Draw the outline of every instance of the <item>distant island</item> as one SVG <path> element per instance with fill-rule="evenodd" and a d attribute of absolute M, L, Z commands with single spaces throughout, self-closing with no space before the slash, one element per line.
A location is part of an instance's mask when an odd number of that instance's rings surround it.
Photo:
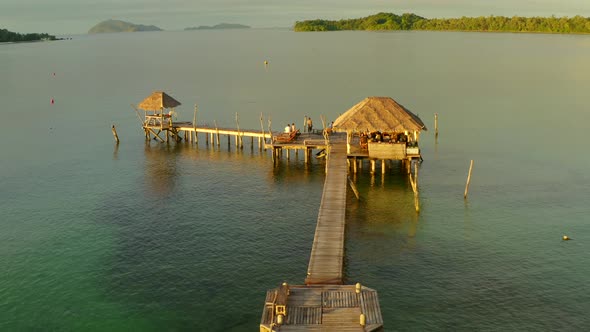
<path fill-rule="evenodd" d="M 183 29 L 186 30 L 197 30 L 218 29 L 247 29 L 251 28 L 250 26 L 239 24 L 222 23 L 212 26 L 206 26 L 190 27 Z"/>
<path fill-rule="evenodd" d="M 159 27 L 152 25 L 140 25 L 132 23 L 119 20 L 114 20 L 110 19 L 99 23 L 93 27 L 88 31 L 89 34 L 100 33 L 130 32 L 151 31 L 163 31 Z"/>
<path fill-rule="evenodd" d="M 336 21 L 316 19 L 317 20 L 296 21 L 294 31 L 327 31 L 350 30 L 417 30 L 440 31 L 462 31 L 485 32 L 524 32 L 547 33 L 590 33 L 590 18 L 579 16 L 569 17 L 523 17 L 515 16 L 511 17 L 497 16 L 482 17 L 440 18 L 429 19 L 410 13 L 399 15 L 391 13 L 379 13 L 371 16 L 355 19 L 345 19 Z"/>
<path fill-rule="evenodd" d="M 23 34 L 9 31 L 5 29 L 0 29 L 0 42 L 25 42 L 36 41 L 55 40 L 59 40 L 55 36 L 44 33 L 33 33 Z"/>

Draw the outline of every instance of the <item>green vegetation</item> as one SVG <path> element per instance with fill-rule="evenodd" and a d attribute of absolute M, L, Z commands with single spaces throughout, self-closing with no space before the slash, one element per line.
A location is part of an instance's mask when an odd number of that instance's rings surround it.
<path fill-rule="evenodd" d="M 553 33 L 590 33 L 590 18 L 579 16 L 569 17 L 506 17 L 500 16 L 478 17 L 466 17 L 446 19 L 428 19 L 414 14 L 408 13 L 401 15 L 397 15 L 390 13 L 381 13 L 371 16 L 355 19 L 346 19 L 337 21 L 321 20 L 296 21 L 294 31 L 326 31 L 349 30 L 422 30 L 445 31 L 477 31 L 500 32 L 530 32 Z"/>
<path fill-rule="evenodd" d="M 51 40 L 58 40 L 55 36 L 44 33 L 35 33 L 23 34 L 9 31 L 5 29 L 0 29 L 0 42 L 26 42 L 30 41 Z"/>
<path fill-rule="evenodd" d="M 187 30 L 194 30 L 213 29 L 248 29 L 251 27 L 250 26 L 239 24 L 223 23 L 222 23 L 212 26 L 207 26 L 189 27 L 184 29 Z"/>
<path fill-rule="evenodd" d="M 89 30 L 88 34 L 99 33 L 129 32 L 150 31 L 163 31 L 159 27 L 152 25 L 140 25 L 118 20 L 107 20 L 97 24 Z"/>

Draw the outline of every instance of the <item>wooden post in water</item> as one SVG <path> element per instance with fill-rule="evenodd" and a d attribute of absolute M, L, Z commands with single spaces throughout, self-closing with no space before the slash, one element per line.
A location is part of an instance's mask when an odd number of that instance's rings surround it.
<path fill-rule="evenodd" d="M 120 142 L 116 129 L 114 123 L 112 126 L 112 132 L 115 140 L 118 145 Z"/>
<path fill-rule="evenodd" d="M 352 181 L 350 177 L 347 177 L 351 188 L 353 191 L 358 201 L 359 199 L 360 201 L 360 196 L 357 188 L 353 181 Z"/>
<path fill-rule="evenodd" d="M 414 194 L 414 200 L 416 212 L 419 213 L 420 209 L 419 205 L 419 201 L 418 196 L 419 198 L 418 185 L 418 166 L 416 165 L 414 169 L 415 173 L 414 178 L 410 172 L 409 175 L 410 181 Z M 410 170 L 411 168 L 411 163 L 410 165 Z"/>
<path fill-rule="evenodd" d="M 464 195 L 464 199 L 467 199 L 470 182 L 472 171 L 473 166 L 474 162 L 475 161 L 471 160 L 466 185 Z"/>
<path fill-rule="evenodd" d="M 382 159 L 381 162 L 381 166 L 382 174 L 385 174 L 386 172 L 386 164 L 385 159 Z"/>
<path fill-rule="evenodd" d="M 193 123 L 193 127 L 195 135 L 195 140 L 196 144 L 198 144 L 198 140 L 197 127 L 197 116 L 198 108 L 196 103 L 195 105 L 194 112 Z M 192 134 L 191 135 L 192 137 Z"/>
<path fill-rule="evenodd" d="M 438 136 L 438 113 L 435 113 L 435 138 L 439 137 Z"/>
<path fill-rule="evenodd" d="M 373 159 L 372 158 L 370 162 L 371 164 L 371 173 L 374 174 L 375 172 L 375 160 Z"/>
<path fill-rule="evenodd" d="M 261 131 L 262 137 L 259 138 L 259 150 L 262 150 L 262 145 L 261 143 L 264 139 L 265 134 L 263 122 L 263 114 L 261 111 L 260 116 Z"/>
<path fill-rule="evenodd" d="M 236 122 L 237 130 L 236 143 L 236 147 L 238 147 L 238 144 L 240 148 L 243 148 L 243 144 L 241 135 L 240 134 L 239 117 L 238 113 L 236 111 Z"/>

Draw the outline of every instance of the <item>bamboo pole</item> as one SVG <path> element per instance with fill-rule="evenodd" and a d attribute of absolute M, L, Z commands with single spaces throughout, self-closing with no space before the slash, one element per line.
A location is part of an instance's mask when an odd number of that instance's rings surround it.
<path fill-rule="evenodd" d="M 237 111 L 236 113 L 236 122 L 237 130 L 236 143 L 236 147 L 239 145 L 240 148 L 243 148 L 243 144 L 241 135 L 240 134 L 239 117 L 239 115 Z"/>
<path fill-rule="evenodd" d="M 141 117 L 138 110 L 135 105 L 131 104 L 131 106 L 134 110 L 142 126 L 145 125 L 145 119 L 141 119 L 143 118 Z"/>
<path fill-rule="evenodd" d="M 347 177 L 348 179 L 349 184 L 355 195 L 358 201 L 359 199 L 360 201 L 360 196 L 357 188 L 353 181 L 352 181 L 350 177 Z"/>
<path fill-rule="evenodd" d="M 435 137 L 438 137 L 438 113 L 435 113 Z"/>
<path fill-rule="evenodd" d="M 261 132 L 262 136 L 263 137 L 259 138 L 259 150 L 262 150 L 262 141 L 266 142 L 265 141 L 265 134 L 263 120 L 263 114 L 261 111 L 260 116 Z"/>
<path fill-rule="evenodd" d="M 475 161 L 471 160 L 466 185 L 464 195 L 464 199 L 467 199 L 470 182 L 471 178 L 472 170 L 474 162 Z"/>
<path fill-rule="evenodd" d="M 220 139 L 219 128 L 218 128 L 216 120 L 215 121 L 216 133 L 217 145 L 220 146 Z"/>
<path fill-rule="evenodd" d="M 198 107 L 196 103 L 194 109 L 193 126 L 195 137 L 195 143 L 198 144 L 198 140 L 197 123 L 197 117 Z M 192 137 L 192 132 L 191 135 Z"/>
<path fill-rule="evenodd" d="M 115 140 L 118 145 L 120 142 L 116 129 L 114 123 L 112 126 L 112 132 Z"/>

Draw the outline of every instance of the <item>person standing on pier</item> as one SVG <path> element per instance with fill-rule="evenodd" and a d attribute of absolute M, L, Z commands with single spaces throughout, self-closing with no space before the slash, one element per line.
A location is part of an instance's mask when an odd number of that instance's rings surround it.
<path fill-rule="evenodd" d="M 291 132 L 296 132 L 296 128 L 294 123 L 292 123 L 291 128 Z"/>
<path fill-rule="evenodd" d="M 310 133 L 312 132 L 313 127 L 313 123 L 311 117 L 308 117 L 307 120 L 307 132 Z"/>
<path fill-rule="evenodd" d="M 284 130 L 284 133 L 290 133 L 291 131 L 291 125 L 287 124 Z"/>

